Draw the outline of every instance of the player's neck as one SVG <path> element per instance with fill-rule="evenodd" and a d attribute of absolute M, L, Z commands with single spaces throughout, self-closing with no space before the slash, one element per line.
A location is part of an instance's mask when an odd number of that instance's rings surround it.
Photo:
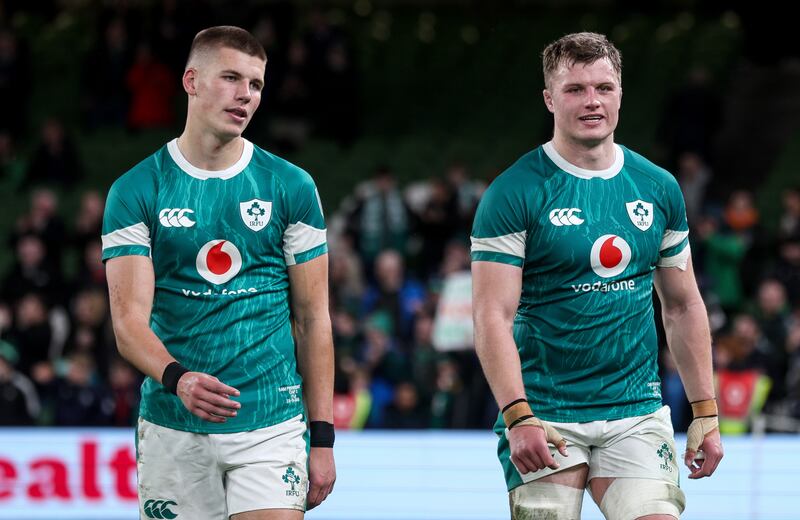
<path fill-rule="evenodd" d="M 235 164 L 241 157 L 245 140 L 241 136 L 225 141 L 210 133 L 203 133 L 197 134 L 187 127 L 178 139 L 178 147 L 181 153 L 189 163 L 200 169 L 212 171 L 224 170 Z"/>
<path fill-rule="evenodd" d="M 605 170 L 609 168 L 614 164 L 616 157 L 616 153 L 614 143 L 612 138 L 607 139 L 602 142 L 595 145 L 588 145 L 584 143 L 577 142 L 555 135 L 552 141 L 553 146 L 560 156 L 572 165 L 588 170 Z"/>

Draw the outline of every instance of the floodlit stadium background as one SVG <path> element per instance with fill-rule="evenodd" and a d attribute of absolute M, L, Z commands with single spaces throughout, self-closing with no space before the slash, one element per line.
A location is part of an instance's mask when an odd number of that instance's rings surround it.
<path fill-rule="evenodd" d="M 132 418 L 135 414 L 137 375 L 115 358 L 97 242 L 97 207 L 112 180 L 180 132 L 186 107 L 179 80 L 191 35 L 208 25 L 235 24 L 251 30 L 265 43 L 270 59 L 264 100 L 245 137 L 309 170 L 320 188 L 331 240 L 333 312 L 337 353 L 338 485 L 327 502 L 307 516 L 311 519 L 507 519 L 507 501 L 490 425 L 496 411 L 471 350 L 467 241 L 472 208 L 485 184 L 522 154 L 549 138 L 553 126 L 541 99 L 540 50 L 563 33 L 590 29 L 608 34 L 623 52 L 623 107 L 616 139 L 675 173 L 686 194 L 696 263 L 714 334 L 720 392 L 729 415 L 726 456 L 714 478 L 696 482 L 681 478 L 689 503 L 684 519 L 791 519 L 800 517 L 800 498 L 794 480 L 800 466 L 800 140 L 800 53 L 790 19 L 760 5 L 734 8 L 697 1 L 626 2 L 622 1 L 517 2 L 347 0 L 322 2 L 141 1 L 1 3 L 0 14 L 0 241 L 0 348 L 0 440 L 0 519 L 135 519 Z M 399 248 L 405 262 L 407 315 L 387 316 L 370 285 L 377 248 Z M 372 237 L 359 226 L 377 184 L 386 180 L 404 215 Z M 685 399 L 667 355 L 662 360 L 665 401 L 673 406 L 676 431 L 686 426 Z M 88 377 L 92 407 L 69 399 L 71 366 Z M 5 379 L 11 366 L 35 383 L 36 406 Z M 584 519 L 600 518 L 597 508 L 586 499 Z"/>

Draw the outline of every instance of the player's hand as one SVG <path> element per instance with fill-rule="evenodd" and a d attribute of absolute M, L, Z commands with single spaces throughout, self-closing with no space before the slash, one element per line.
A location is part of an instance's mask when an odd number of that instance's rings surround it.
<path fill-rule="evenodd" d="M 511 460 L 521 473 L 535 472 L 546 467 L 552 469 L 558 469 L 559 465 L 552 456 L 548 442 L 556 447 L 563 456 L 569 456 L 566 447 L 566 442 L 556 429 L 549 424 L 536 418 L 531 418 L 525 420 L 508 431 L 508 438 L 510 446 Z"/>
<path fill-rule="evenodd" d="M 689 479 L 697 479 L 709 476 L 713 474 L 724 454 L 721 442 L 717 417 L 702 417 L 692 421 L 687 434 L 687 445 L 683 460 L 690 471 Z M 698 456 L 700 449 L 703 453 Z"/>
<path fill-rule="evenodd" d="M 235 417 L 241 404 L 230 399 L 230 396 L 239 396 L 239 391 L 234 388 L 224 384 L 215 377 L 201 372 L 186 372 L 179 380 L 177 386 L 177 394 L 183 404 L 191 413 L 204 420 L 216 423 L 225 423 L 228 417 Z"/>
<path fill-rule="evenodd" d="M 307 498 L 307 511 L 322 503 L 328 495 L 332 492 L 336 477 L 336 472 L 333 452 L 333 448 L 311 447 L 309 455 L 309 488 Z"/>

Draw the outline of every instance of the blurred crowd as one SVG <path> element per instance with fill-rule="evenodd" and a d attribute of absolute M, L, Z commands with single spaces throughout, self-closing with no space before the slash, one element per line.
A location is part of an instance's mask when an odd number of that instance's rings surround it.
<path fill-rule="evenodd" d="M 497 411 L 472 346 L 469 235 L 474 212 L 489 179 L 475 179 L 468 163 L 453 162 L 443 172 L 427 172 L 414 182 L 401 186 L 391 166 L 378 164 L 334 211 L 327 210 L 330 269 L 331 312 L 336 354 L 335 421 L 338 428 L 489 428 Z M 28 127 L 30 60 L 25 44 L 11 30 L 0 28 L 0 180 L 30 199 L 26 210 L 15 216 L 5 241 L 9 261 L 0 281 L 0 425 L 131 426 L 137 413 L 141 375 L 117 355 L 111 324 L 100 238 L 105 193 L 80 188 L 83 175 L 81 153 L 61 121 L 49 117 L 38 131 L 37 145 L 24 154 L 17 143 L 33 134 Z M 687 84 L 668 101 L 658 138 L 665 163 L 677 177 L 686 201 L 695 270 L 708 310 L 713 337 L 717 388 L 725 432 L 746 432 L 755 416 L 770 417 L 767 429 L 800 431 L 800 186 L 783 190 L 777 226 L 764 220 L 755 203 L 757 179 L 730 180 L 713 172 L 713 140 L 718 111 L 702 70 L 690 71 Z M 87 55 L 80 102 L 83 132 L 122 127 L 131 132 L 180 128 L 180 79 L 192 35 L 208 24 L 209 13 L 168 0 L 152 3 L 152 10 L 124 10 L 124 2 L 98 16 L 98 37 Z M 251 139 L 277 153 L 300 148 L 312 136 L 348 144 L 359 136 L 357 79 L 348 37 L 317 10 L 300 19 L 292 10 L 275 8 L 266 13 L 256 10 L 240 22 L 263 42 L 270 60 L 265 109 L 254 119 Z M 687 427 L 690 411 L 679 378 L 662 336 L 661 360 L 664 402 L 671 406 L 676 430 Z M 80 200 L 76 211 L 64 210 L 64 199 Z"/>

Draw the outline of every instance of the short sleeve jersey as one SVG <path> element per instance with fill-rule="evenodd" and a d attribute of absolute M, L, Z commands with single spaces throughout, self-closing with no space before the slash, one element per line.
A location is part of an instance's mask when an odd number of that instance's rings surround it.
<path fill-rule="evenodd" d="M 298 374 L 290 321 L 288 266 L 309 261 L 327 252 L 325 225 L 319 196 L 312 178 L 305 171 L 245 140 L 242 155 L 238 162 L 222 172 L 197 169 L 185 159 L 174 140 L 118 178 L 109 191 L 104 218 L 102 240 L 104 261 L 126 255 L 150 256 L 156 280 L 150 326 L 169 352 L 190 370 L 208 373 L 239 390 L 240 414 L 220 424 L 203 421 L 186 410 L 179 399 L 149 377 L 143 382 L 140 415 L 150 422 L 175 429 L 206 433 L 247 431 L 276 424 L 303 412 L 301 378 Z"/>
<path fill-rule="evenodd" d="M 616 161 L 607 171 L 584 170 L 566 162 L 549 142 L 522 157 L 493 182 L 480 202 L 472 232 L 472 260 L 509 264 L 522 268 L 522 293 L 514 324 L 514 338 L 519 351 L 526 394 L 537 417 L 558 422 L 583 422 L 623 418 L 651 413 L 662 405 L 657 363 L 658 348 L 652 301 L 653 273 L 657 267 L 685 266 L 690 253 L 685 208 L 680 188 L 672 175 L 627 148 L 615 144 Z"/>

